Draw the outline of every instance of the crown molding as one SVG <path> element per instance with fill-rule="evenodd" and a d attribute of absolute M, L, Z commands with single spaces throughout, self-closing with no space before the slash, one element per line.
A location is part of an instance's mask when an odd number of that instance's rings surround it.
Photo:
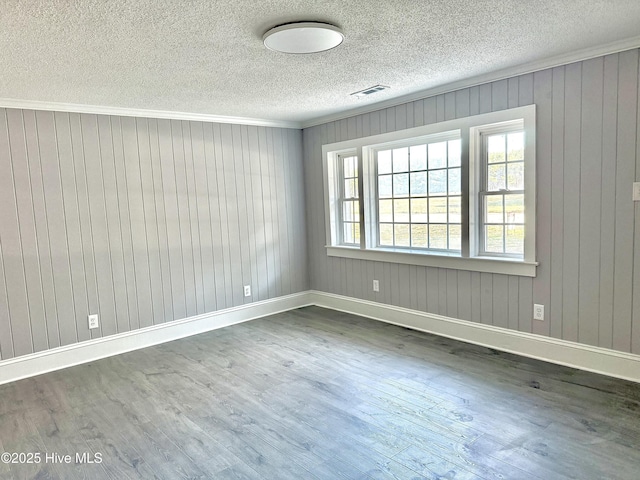
<path fill-rule="evenodd" d="M 315 118 L 301 122 L 302 128 L 307 128 L 400 105 L 446 93 L 487 83 L 573 63 L 637 48 L 640 47 L 640 35 L 631 38 L 595 47 L 580 50 L 514 66 L 442 85 L 386 100 Z"/>
<path fill-rule="evenodd" d="M 129 108 L 77 104 L 27 100 L 0 98 L 0 107 L 31 110 L 57 111 L 59 112 L 80 113 L 161 119 L 197 121 L 203 122 L 246 125 L 298 129 L 302 128 L 300 122 L 228 116 L 208 114 Z"/>
<path fill-rule="evenodd" d="M 386 100 L 357 107 L 331 114 L 300 121 L 275 120 L 196 113 L 90 105 L 0 98 L 0 107 L 33 110 L 54 111 L 162 119 L 182 120 L 283 128 L 303 129 L 396 106 L 450 92 L 512 77 L 602 56 L 616 53 L 640 47 L 640 35 L 631 38 L 595 47 L 588 48 L 483 74 Z"/>

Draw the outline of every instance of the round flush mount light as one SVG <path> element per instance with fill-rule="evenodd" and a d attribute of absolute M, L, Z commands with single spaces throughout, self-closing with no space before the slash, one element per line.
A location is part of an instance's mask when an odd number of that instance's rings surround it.
<path fill-rule="evenodd" d="M 344 36 L 338 27 L 330 24 L 315 22 L 297 22 L 277 26 L 271 29 L 264 34 L 263 39 L 264 44 L 268 49 L 284 53 L 297 54 L 305 54 L 321 52 L 334 48 L 341 44 L 344 39 Z"/>

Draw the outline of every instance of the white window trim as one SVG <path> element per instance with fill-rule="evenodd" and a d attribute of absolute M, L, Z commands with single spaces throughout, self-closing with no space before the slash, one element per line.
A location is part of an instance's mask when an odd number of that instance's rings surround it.
<path fill-rule="evenodd" d="M 329 144 L 322 145 L 325 206 L 326 245 L 328 256 L 396 263 L 535 277 L 537 264 L 535 257 L 536 190 L 535 185 L 535 105 L 521 107 L 483 114 L 382 134 Z M 373 151 L 378 148 L 388 147 L 394 143 L 401 143 L 456 130 L 460 130 L 462 165 L 462 251 L 460 256 L 443 252 L 386 248 L 378 247 L 369 234 L 376 231 L 375 204 L 375 177 L 372 173 L 373 163 Z M 470 184 L 478 192 L 478 163 L 482 153 L 479 140 L 484 127 L 522 118 L 525 134 L 525 218 L 535 220 L 527 222 L 525 230 L 525 250 L 523 259 L 504 257 L 479 256 L 477 243 L 478 219 L 477 196 L 473 195 L 469 198 Z M 339 155 L 354 154 L 358 157 L 360 204 L 361 225 L 360 234 L 360 247 L 340 245 L 336 214 L 336 163 Z M 366 201 L 374 204 L 365 206 Z"/>

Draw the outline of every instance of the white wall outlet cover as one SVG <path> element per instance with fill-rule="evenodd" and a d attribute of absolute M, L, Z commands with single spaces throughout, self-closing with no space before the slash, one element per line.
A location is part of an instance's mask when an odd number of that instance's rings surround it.
<path fill-rule="evenodd" d="M 640 182 L 634 182 L 633 185 L 633 201 L 635 202 L 640 201 Z"/>
<path fill-rule="evenodd" d="M 379 292 L 379 281 L 377 280 L 373 280 L 373 291 L 375 292 Z"/>
<path fill-rule="evenodd" d="M 544 305 L 536 304 L 534 304 L 534 309 L 533 316 L 534 320 L 538 320 L 543 321 L 544 319 Z"/>
<path fill-rule="evenodd" d="M 251 287 L 250 285 L 246 285 L 245 287 L 244 285 L 244 296 L 247 297 L 251 296 Z"/>
<path fill-rule="evenodd" d="M 89 329 L 95 329 L 99 327 L 99 319 L 98 314 L 93 314 L 88 316 L 88 325 Z"/>

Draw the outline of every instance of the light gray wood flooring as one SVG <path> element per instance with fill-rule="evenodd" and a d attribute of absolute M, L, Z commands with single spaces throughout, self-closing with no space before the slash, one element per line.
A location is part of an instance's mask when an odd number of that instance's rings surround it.
<path fill-rule="evenodd" d="M 528 359 L 316 307 L 309 307 L 2 386 L 0 390 L 0 452 L 41 452 L 43 463 L 26 465 L 0 463 L 0 478 L 123 479 L 127 478 L 302 479 L 564 479 L 640 479 L 640 385 Z M 102 464 L 44 463 L 45 453 L 73 456 L 77 453 L 102 454 Z"/>

